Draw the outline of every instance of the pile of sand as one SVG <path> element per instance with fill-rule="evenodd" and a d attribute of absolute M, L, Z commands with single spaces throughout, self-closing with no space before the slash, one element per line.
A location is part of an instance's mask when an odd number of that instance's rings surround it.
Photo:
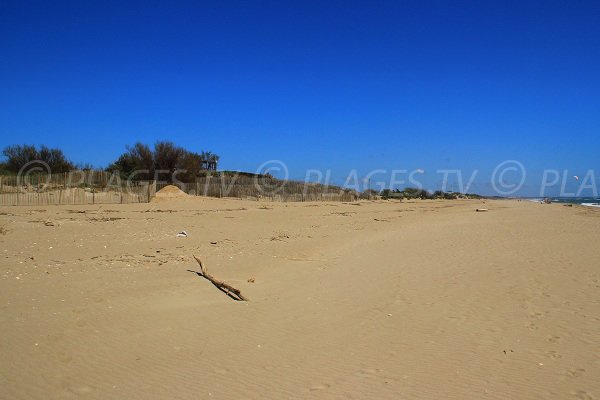
<path fill-rule="evenodd" d="M 184 192 L 176 186 L 172 185 L 168 185 L 156 192 L 155 199 L 174 199 L 187 198 L 190 196 Z"/>

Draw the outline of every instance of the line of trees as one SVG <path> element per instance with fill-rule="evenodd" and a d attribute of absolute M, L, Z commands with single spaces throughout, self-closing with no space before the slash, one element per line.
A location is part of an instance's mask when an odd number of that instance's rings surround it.
<path fill-rule="evenodd" d="M 384 199 L 394 198 L 397 199 L 447 199 L 449 200 L 461 198 L 481 198 L 482 196 L 475 194 L 469 193 L 449 192 L 445 192 L 441 190 L 438 190 L 431 193 L 424 189 L 412 188 L 409 187 L 402 190 L 398 189 L 393 190 L 391 189 L 385 189 L 381 191 L 380 196 Z"/>
<path fill-rule="evenodd" d="M 32 145 L 13 145 L 4 148 L 2 154 L 7 160 L 0 164 L 0 170 L 11 173 L 17 173 L 28 164 L 35 161 L 42 161 L 50 167 L 51 171 L 59 173 L 71 171 L 76 168 L 74 163 L 67 159 L 62 150 L 55 148 L 49 148 L 43 144 L 39 149 Z"/>
<path fill-rule="evenodd" d="M 182 170 L 174 177 L 181 181 L 191 181 L 203 173 L 202 162 L 219 162 L 219 155 L 208 151 L 194 152 L 188 150 L 169 141 L 159 141 L 151 148 L 147 145 L 139 142 L 132 146 L 128 146 L 125 152 L 106 168 L 107 171 L 119 173 L 123 179 L 133 176 L 138 180 L 152 179 L 157 171 L 163 172 L 160 179 L 168 179 L 173 177 L 165 172 L 171 173 L 177 170 Z M 52 173 L 62 173 L 80 169 L 92 169 L 90 164 L 76 164 L 69 160 L 61 149 L 48 147 L 44 145 L 38 147 L 31 145 L 12 145 L 4 148 L 2 152 L 4 159 L 0 164 L 0 173 L 9 174 L 16 174 L 33 161 L 42 161 L 48 165 Z"/>
<path fill-rule="evenodd" d="M 192 181 L 203 173 L 202 164 L 203 161 L 218 162 L 220 157 L 215 153 L 203 151 L 199 153 L 189 151 L 168 141 L 162 141 L 155 143 L 153 150 L 147 145 L 139 142 L 132 146 L 127 146 L 127 151 L 108 167 L 107 170 L 120 173 L 123 178 L 127 178 L 134 174 L 137 179 L 152 179 L 157 171 L 164 172 L 173 172 L 178 170 L 182 172 L 177 173 L 176 178 L 181 181 Z"/>

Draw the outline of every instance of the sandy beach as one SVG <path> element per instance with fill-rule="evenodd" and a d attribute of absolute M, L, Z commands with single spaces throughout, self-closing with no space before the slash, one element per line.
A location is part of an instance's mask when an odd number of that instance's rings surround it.
<path fill-rule="evenodd" d="M 600 209 L 503 200 L 409 201 L 364 201 L 353 203 L 279 203 L 208 198 L 163 199 L 147 204 L 0 208 L 0 320 L 2 328 L 0 347 L 0 398 L 5 399 L 265 399 L 304 398 L 471 399 L 590 399 L 600 397 L 600 251 Z M 251 301 L 237 302 L 191 271 L 199 269 L 192 255 L 200 256 L 212 274 L 238 288 Z M 188 237 L 175 236 L 185 230 Z"/>

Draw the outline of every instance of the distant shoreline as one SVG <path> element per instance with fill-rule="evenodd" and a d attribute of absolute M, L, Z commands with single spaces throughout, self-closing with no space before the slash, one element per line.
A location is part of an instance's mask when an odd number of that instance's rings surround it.
<path fill-rule="evenodd" d="M 551 202 L 555 203 L 572 204 L 584 206 L 589 207 L 600 207 L 600 198 L 590 197 L 547 197 Z M 532 197 L 530 198 L 522 198 L 520 199 L 535 202 L 540 202 L 544 199 L 540 197 Z"/>

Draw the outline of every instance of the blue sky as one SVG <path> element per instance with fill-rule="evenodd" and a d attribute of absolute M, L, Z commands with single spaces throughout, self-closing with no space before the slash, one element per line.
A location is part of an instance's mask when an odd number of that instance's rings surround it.
<path fill-rule="evenodd" d="M 265 161 L 278 158 L 287 164 L 291 177 L 303 178 L 307 169 L 331 170 L 334 181 L 343 181 L 353 168 L 361 178 L 374 169 L 425 169 L 421 180 L 432 189 L 441 179 L 431 172 L 441 169 L 462 169 L 466 177 L 475 169 L 487 177 L 503 160 L 516 159 L 527 168 L 527 187 L 536 192 L 543 169 L 551 168 L 582 176 L 591 169 L 600 171 L 600 1 L 342 1 L 316 2 L 302 1 L 212 2 L 7 1 L 0 3 L 0 146 L 17 143 L 43 144 L 64 149 L 71 160 L 106 166 L 130 144 L 168 139 L 192 150 L 211 150 L 221 155 L 223 169 L 254 171 Z M 485 179 L 477 177 L 476 184 L 484 192 Z"/>

